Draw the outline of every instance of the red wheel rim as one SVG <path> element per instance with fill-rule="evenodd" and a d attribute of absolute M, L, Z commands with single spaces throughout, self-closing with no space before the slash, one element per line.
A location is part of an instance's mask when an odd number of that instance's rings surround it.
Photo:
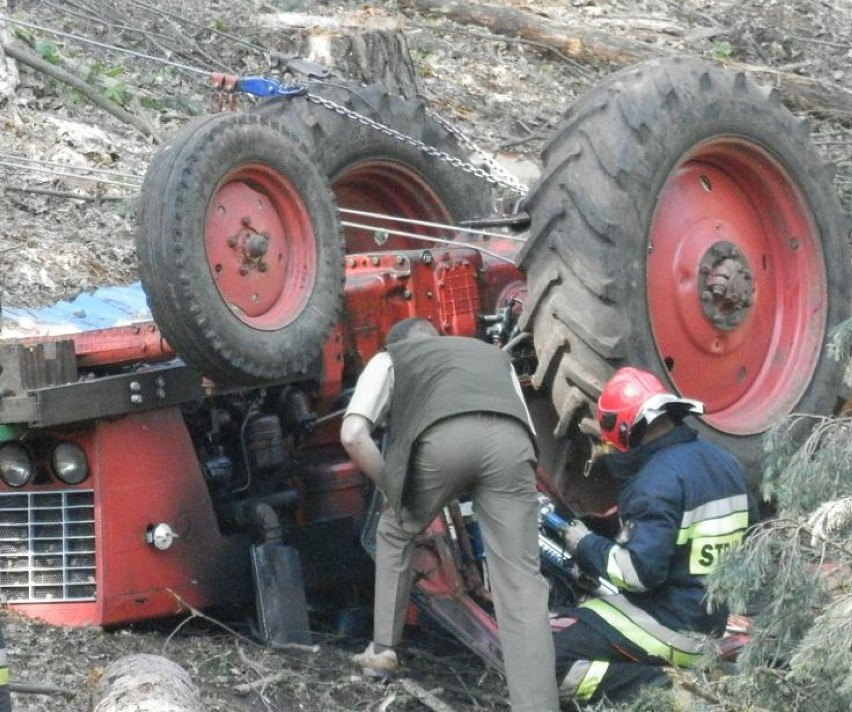
<path fill-rule="evenodd" d="M 332 186 L 340 208 L 388 215 L 387 219 L 367 218 L 342 214 L 343 220 L 362 224 L 377 225 L 377 231 L 346 227 L 344 231 L 347 253 L 434 248 L 436 244 L 418 239 L 383 233 L 383 231 L 397 231 L 452 240 L 454 233 L 447 229 L 443 235 L 440 230 L 394 221 L 391 216 L 447 224 L 452 221 L 452 216 L 440 198 L 421 175 L 403 164 L 386 160 L 368 160 L 355 163 L 333 179 Z"/>
<path fill-rule="evenodd" d="M 209 204 L 205 228 L 205 244 L 209 268 L 222 298 L 241 321 L 259 330 L 277 330 L 292 322 L 303 310 L 313 290 L 317 263 L 317 245 L 308 210 L 297 190 L 287 178 L 264 164 L 246 164 L 229 172 L 220 183 Z"/>
<path fill-rule="evenodd" d="M 825 266 L 817 228 L 805 200 L 785 169 L 764 150 L 745 141 L 732 138 L 713 140 L 700 145 L 672 172 L 660 195 L 651 226 L 646 269 L 649 314 L 656 347 L 679 393 L 705 401 L 707 423 L 725 433 L 746 435 L 762 432 L 777 418 L 789 412 L 801 398 L 815 370 L 825 333 L 827 302 Z"/>

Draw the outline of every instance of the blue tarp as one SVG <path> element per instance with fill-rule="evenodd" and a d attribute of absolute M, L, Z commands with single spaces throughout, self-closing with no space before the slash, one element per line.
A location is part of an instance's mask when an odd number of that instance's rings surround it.
<path fill-rule="evenodd" d="M 21 336 L 67 334 L 106 328 L 151 320 L 151 315 L 141 283 L 137 282 L 129 286 L 101 288 L 92 293 L 84 293 L 70 301 L 61 301 L 49 306 L 37 309 L 2 305 L 3 326 L 0 336 L 8 338 Z"/>

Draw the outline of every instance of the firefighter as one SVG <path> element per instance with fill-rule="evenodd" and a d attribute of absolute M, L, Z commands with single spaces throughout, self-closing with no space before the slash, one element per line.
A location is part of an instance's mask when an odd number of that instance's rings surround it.
<path fill-rule="evenodd" d="M 516 712 L 549 712 L 558 709 L 554 646 L 548 618 L 548 587 L 539 570 L 538 531 L 538 505 L 534 469 L 536 457 L 532 426 L 511 362 L 501 350 L 473 338 L 440 336 L 430 322 L 417 317 L 396 323 L 388 332 L 385 349 L 370 360 L 358 381 L 342 424 L 341 441 L 353 460 L 386 495 L 377 529 L 373 642 L 352 660 L 368 673 L 387 676 L 396 672 L 398 662 L 394 647 L 401 641 L 411 586 L 411 561 L 416 538 L 447 503 L 469 493 L 483 534 L 512 710 Z M 386 461 L 370 433 L 388 416 Z"/>
<path fill-rule="evenodd" d="M 595 701 L 604 696 L 615 702 L 632 696 L 642 684 L 670 686 L 664 667 L 696 665 L 704 651 L 705 635 L 719 636 L 724 630 L 728 613 L 721 606 L 709 607 L 702 581 L 715 568 L 725 551 L 740 544 L 749 524 L 756 520 L 756 508 L 741 465 L 732 454 L 702 438 L 682 421 L 686 415 L 703 413 L 703 403 L 670 394 L 654 375 L 628 366 L 617 371 L 605 385 L 598 401 L 596 414 L 602 438 L 618 451 L 605 456 L 611 473 L 626 480 L 618 498 L 620 528 L 614 540 L 591 532 L 580 519 L 572 520 L 564 535 L 565 547 L 583 569 L 614 584 L 620 593 L 591 599 L 568 611 L 561 621 L 564 627 L 555 637 L 560 697 L 582 703 Z"/>

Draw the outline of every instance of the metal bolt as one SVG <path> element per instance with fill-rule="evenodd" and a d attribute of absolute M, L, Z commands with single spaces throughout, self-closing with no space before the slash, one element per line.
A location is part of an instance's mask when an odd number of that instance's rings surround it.
<path fill-rule="evenodd" d="M 352 257 L 349 261 L 349 267 L 351 268 L 355 268 L 357 265 L 357 260 L 353 258 Z"/>
<path fill-rule="evenodd" d="M 143 399 L 142 395 L 138 394 L 134 394 L 130 396 L 130 400 L 131 404 L 138 405 L 143 403 Z"/>
<path fill-rule="evenodd" d="M 701 300 L 705 302 L 709 302 L 712 298 L 712 294 L 708 291 L 706 290 L 702 292 L 701 296 Z"/>
<path fill-rule="evenodd" d="M 405 289 L 403 293 L 403 298 L 407 300 L 411 299 L 412 295 L 412 293 L 410 289 Z"/>
<path fill-rule="evenodd" d="M 249 217 L 242 217 L 240 221 L 242 225 L 247 226 L 251 225 L 251 218 Z"/>
<path fill-rule="evenodd" d="M 242 276 L 247 276 L 249 273 L 249 268 L 244 265 L 239 268 L 239 274 Z"/>
<path fill-rule="evenodd" d="M 421 255 L 421 260 L 423 264 L 431 264 L 433 260 L 433 257 L 430 251 L 426 250 L 428 251 L 424 251 Z"/>
<path fill-rule="evenodd" d="M 375 266 L 379 266 L 380 261 L 379 257 L 375 255 L 371 257 L 371 264 Z"/>
<path fill-rule="evenodd" d="M 265 272 L 268 270 L 268 266 L 266 262 L 262 262 L 258 264 L 258 270 L 261 272 Z"/>
<path fill-rule="evenodd" d="M 425 296 L 430 299 L 433 297 L 433 294 L 431 290 L 427 290 L 425 293 Z"/>
<path fill-rule="evenodd" d="M 141 389 L 141 385 L 139 382 L 133 381 L 129 384 L 129 388 L 131 392 L 139 392 Z"/>
<path fill-rule="evenodd" d="M 228 246 L 232 248 L 236 247 L 238 243 L 238 238 L 235 236 L 231 236 L 233 237 L 229 237 L 227 242 Z"/>
<path fill-rule="evenodd" d="M 795 237 L 794 237 L 790 239 L 790 245 L 793 250 L 797 250 L 799 247 L 799 240 Z"/>
<path fill-rule="evenodd" d="M 166 391 L 162 388 L 158 388 L 156 391 L 156 397 L 161 400 L 165 399 L 166 395 Z"/>
<path fill-rule="evenodd" d="M 402 255 L 397 255 L 396 258 L 396 264 L 401 266 L 404 262 L 404 256 Z"/>
<path fill-rule="evenodd" d="M 165 379 L 164 377 L 160 376 L 158 376 L 155 381 L 156 384 L 158 388 L 164 388 L 166 384 Z"/>

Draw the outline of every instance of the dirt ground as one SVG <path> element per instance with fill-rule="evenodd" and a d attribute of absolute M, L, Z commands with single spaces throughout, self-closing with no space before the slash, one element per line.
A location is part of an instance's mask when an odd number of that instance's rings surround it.
<path fill-rule="evenodd" d="M 16 1 L 7 9 L 21 23 L 16 29 L 44 56 L 99 81 L 111 91 L 124 94 L 164 137 L 209 108 L 209 93 L 203 78 L 164 70 L 153 62 L 116 54 L 73 38 L 83 37 L 163 57 L 166 45 L 173 61 L 207 70 L 223 64 L 245 75 L 268 72 L 265 58 L 221 35 L 206 34 L 198 25 L 213 26 L 252 43 L 273 47 L 286 44 L 286 33 L 267 22 L 278 12 L 385 19 L 404 31 L 416 67 L 419 89 L 432 108 L 469 134 L 479 146 L 512 164 L 528 179 L 534 177 L 539 153 L 573 99 L 620 66 L 580 63 L 535 43 L 497 37 L 486 30 L 400 9 L 396 1 L 257 0 L 174 0 L 166 16 L 135 0 Z M 106 284 L 135 282 L 133 198 L 156 146 L 136 129 L 95 107 L 64 85 L 22 66 L 19 85 L 7 100 L 0 99 L 0 298 L 4 305 L 42 306 Z M 231 631 L 203 619 L 169 621 L 113 631 L 52 628 L 7 614 L 4 620 L 13 680 L 57 685 L 69 695 L 15 694 L 16 710 L 87 710 L 90 682 L 111 659 L 130 652 L 161 652 L 184 666 L 201 686 L 207 710 L 305 710 L 425 710 L 399 682 L 388 686 L 355 676 L 347 658 L 358 642 L 318 632 L 319 652 L 264 650 L 236 634 L 246 632 L 244 619 L 226 613 L 220 619 Z M 773 68 L 824 81 L 852 92 L 852 2 L 848 0 L 541 0 L 501 2 L 558 22 L 580 21 L 614 34 L 631 36 L 664 49 Z M 413 678 L 458 710 L 507 710 L 503 680 L 441 631 L 427 626 L 412 633 L 403 654 Z M 852 206 L 852 116 L 836 113 L 813 114 L 812 137 L 837 167 L 836 185 L 847 212 Z M 68 171 L 57 164 L 100 169 L 100 184 L 55 173 Z M 73 37 L 51 35 L 33 25 L 59 29 Z M 245 682 L 256 684 L 244 695 L 234 689 Z M 79 200 L 42 193 L 78 193 Z M 259 686 L 257 680 L 277 674 L 275 681 Z"/>

